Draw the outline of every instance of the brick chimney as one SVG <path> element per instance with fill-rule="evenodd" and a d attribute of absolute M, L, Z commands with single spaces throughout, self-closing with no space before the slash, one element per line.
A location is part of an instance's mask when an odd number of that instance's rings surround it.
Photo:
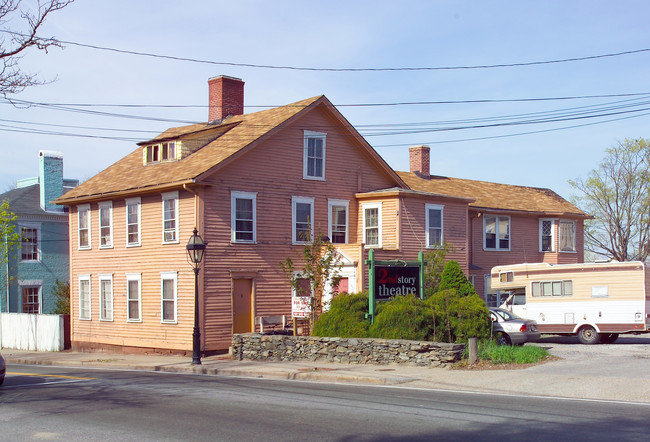
<path fill-rule="evenodd" d="M 219 76 L 208 79 L 209 89 L 209 121 L 220 120 L 231 115 L 242 115 L 244 103 L 244 83 L 241 79 L 227 76 Z"/>
<path fill-rule="evenodd" d="M 421 177 L 428 178 L 430 175 L 430 150 L 429 146 L 425 145 L 421 145 L 417 146 L 413 146 L 409 148 L 410 170 L 411 173 L 414 173 Z"/>
<path fill-rule="evenodd" d="M 49 203 L 63 194 L 63 156 L 61 152 L 45 151 L 39 151 L 39 175 L 40 197 L 40 205 L 43 210 L 48 211 L 62 211 L 63 207 Z"/>

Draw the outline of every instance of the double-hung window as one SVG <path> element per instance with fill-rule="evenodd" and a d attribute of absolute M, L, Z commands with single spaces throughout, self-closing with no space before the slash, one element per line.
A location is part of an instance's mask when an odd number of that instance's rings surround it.
<path fill-rule="evenodd" d="M 78 249 L 91 249 L 91 223 L 90 219 L 91 215 L 90 204 L 78 205 Z"/>
<path fill-rule="evenodd" d="M 126 274 L 127 286 L 127 322 L 141 322 L 141 274 Z"/>
<path fill-rule="evenodd" d="M 231 241 L 234 243 L 256 243 L 256 193 L 252 192 L 245 192 L 233 191 L 231 194 Z"/>
<path fill-rule="evenodd" d="M 177 272 L 163 272 L 161 275 L 161 322 L 166 323 L 177 323 Z"/>
<path fill-rule="evenodd" d="M 40 308 L 40 298 L 41 286 L 22 286 L 22 313 L 37 314 L 41 313 Z"/>
<path fill-rule="evenodd" d="M 306 197 L 294 197 L 292 199 L 292 240 L 293 244 L 304 244 L 309 242 L 313 239 L 314 223 L 314 198 Z"/>
<path fill-rule="evenodd" d="M 539 224 L 539 232 L 540 252 L 555 252 L 555 221 L 552 219 L 540 219 Z"/>
<path fill-rule="evenodd" d="M 21 261 L 39 261 L 40 256 L 39 253 L 39 242 L 40 231 L 38 227 L 34 226 L 21 226 Z"/>
<path fill-rule="evenodd" d="M 560 220 L 559 225 L 559 250 L 562 252 L 576 252 L 576 222 L 573 220 Z"/>
<path fill-rule="evenodd" d="M 99 204 L 99 219 L 100 223 L 99 227 L 100 237 L 100 248 L 112 248 L 113 244 L 112 211 L 113 207 L 111 202 L 103 202 Z"/>
<path fill-rule="evenodd" d="M 363 234 L 364 242 L 366 247 L 376 247 L 380 248 L 382 245 L 382 203 L 368 203 L 362 205 L 363 211 Z"/>
<path fill-rule="evenodd" d="M 326 141 L 326 134 L 317 132 L 305 131 L 304 136 L 303 163 L 303 178 L 306 179 L 325 180 L 325 163 Z"/>
<path fill-rule="evenodd" d="M 91 286 L 90 275 L 79 275 L 79 319 L 84 320 L 91 320 Z"/>
<path fill-rule="evenodd" d="M 113 321 L 113 275 L 99 275 L 99 285 L 100 295 L 99 300 L 100 316 L 100 320 L 107 321 Z"/>
<path fill-rule="evenodd" d="M 484 215 L 484 250 L 510 250 L 510 217 L 506 216 Z"/>
<path fill-rule="evenodd" d="M 443 205 L 426 204 L 425 208 L 426 212 L 425 214 L 426 232 L 426 243 L 428 248 L 434 248 L 442 246 L 443 242 Z"/>
<path fill-rule="evenodd" d="M 126 227 L 127 247 L 138 246 L 141 244 L 140 232 L 141 226 L 141 200 L 138 196 L 137 198 L 131 198 L 126 200 Z"/>
<path fill-rule="evenodd" d="M 348 217 L 349 201 L 345 200 L 329 200 L 328 203 L 329 223 L 328 221 L 329 229 L 328 234 L 333 244 L 348 244 Z"/>
<path fill-rule="evenodd" d="M 163 244 L 170 243 L 179 243 L 178 208 L 178 191 L 170 192 L 162 194 L 163 204 Z"/>

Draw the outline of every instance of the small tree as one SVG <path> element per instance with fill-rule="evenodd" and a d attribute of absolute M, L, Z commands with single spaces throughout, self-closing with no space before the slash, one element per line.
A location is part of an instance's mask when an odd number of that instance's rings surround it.
<path fill-rule="evenodd" d="M 14 223 L 18 217 L 10 210 L 10 205 L 8 200 L 4 199 L 0 205 L 0 275 L 2 275 L 2 288 L 4 293 L 11 282 L 13 278 L 8 271 L 8 266 L 12 254 L 16 252 L 20 246 L 21 238 Z M 6 307 L 8 312 L 9 306 Z"/>
<path fill-rule="evenodd" d="M 569 182 L 573 188 L 578 190 L 583 194 L 575 199 L 576 204 L 584 211 L 596 217 L 585 222 L 585 249 L 589 252 L 620 261 L 646 260 L 650 253 L 650 142 L 644 139 L 626 140 L 615 147 L 606 150 L 607 155 L 597 169 L 593 169 L 586 180 L 578 179 Z"/>
<path fill-rule="evenodd" d="M 305 244 L 302 251 L 301 269 L 297 270 L 296 265 L 291 257 L 287 258 L 278 264 L 287 277 L 293 290 L 297 296 L 310 296 L 310 328 L 312 328 L 315 321 L 323 311 L 323 296 L 328 282 L 332 288 L 337 286 L 340 279 L 341 256 L 327 237 L 319 232 L 315 237 Z M 310 284 L 302 284 L 305 280 Z"/>
<path fill-rule="evenodd" d="M 55 309 L 53 313 L 63 315 L 70 314 L 70 283 L 67 281 L 61 281 L 57 279 L 53 288 L 52 292 L 55 297 L 56 301 Z"/>
<path fill-rule="evenodd" d="M 360 293 L 352 294 L 342 293 L 333 298 L 329 310 L 325 312 L 316 320 L 311 334 L 315 336 L 328 337 L 336 337 L 359 338 L 367 337 L 370 320 L 365 318 L 368 311 L 368 293 Z"/>

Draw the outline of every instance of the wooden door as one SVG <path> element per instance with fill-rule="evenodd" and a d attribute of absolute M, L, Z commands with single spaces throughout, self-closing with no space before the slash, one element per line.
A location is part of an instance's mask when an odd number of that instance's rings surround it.
<path fill-rule="evenodd" d="M 233 314 L 233 333 L 248 333 L 253 332 L 253 311 L 252 307 L 253 287 L 253 279 L 233 279 L 233 300 L 232 304 Z"/>

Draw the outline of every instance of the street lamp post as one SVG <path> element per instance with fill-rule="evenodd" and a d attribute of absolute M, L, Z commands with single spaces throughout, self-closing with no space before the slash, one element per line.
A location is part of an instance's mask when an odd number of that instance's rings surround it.
<path fill-rule="evenodd" d="M 207 243 L 203 241 L 196 228 L 194 227 L 193 234 L 190 238 L 186 247 L 189 257 L 190 262 L 192 263 L 195 276 L 195 305 L 194 318 L 193 341 L 193 353 L 192 364 L 197 365 L 201 365 L 200 337 L 199 314 L 198 281 L 199 267 L 204 255 Z"/>

